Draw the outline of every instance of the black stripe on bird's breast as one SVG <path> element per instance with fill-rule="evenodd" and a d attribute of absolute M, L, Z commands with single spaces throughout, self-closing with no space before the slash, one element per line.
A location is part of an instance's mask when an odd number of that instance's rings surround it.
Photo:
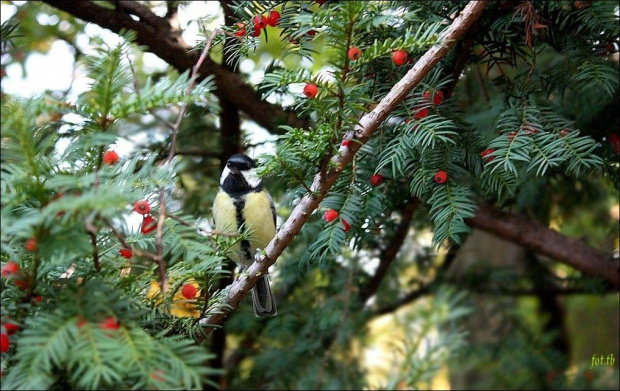
<path fill-rule="evenodd" d="M 223 190 L 233 198 L 237 198 L 248 193 L 253 192 L 259 192 L 263 190 L 262 181 L 257 187 L 251 187 L 246 180 L 244 176 L 239 174 L 235 175 L 231 174 L 226 177 L 224 181 L 221 185 L 222 190 Z"/>
<path fill-rule="evenodd" d="M 243 212 L 245 205 L 245 197 L 241 197 L 235 198 L 233 202 L 236 210 L 236 219 L 239 232 L 242 233 L 245 228 L 245 220 L 243 216 Z M 250 245 L 249 240 L 243 239 L 240 244 L 244 255 L 248 261 L 251 261 L 252 257 L 250 249 Z"/>

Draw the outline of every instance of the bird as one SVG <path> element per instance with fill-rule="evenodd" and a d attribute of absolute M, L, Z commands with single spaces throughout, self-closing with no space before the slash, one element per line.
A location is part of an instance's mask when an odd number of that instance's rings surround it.
<path fill-rule="evenodd" d="M 268 191 L 263 187 L 262 180 L 258 175 L 255 160 L 244 154 L 235 154 L 229 158 L 220 178 L 220 185 L 214 200 L 212 210 L 215 228 L 219 233 L 230 234 L 247 233 L 247 238 L 236 243 L 231 247 L 228 257 L 238 265 L 241 272 L 253 262 L 253 256 L 258 249 L 264 249 L 275 235 L 276 231 L 276 212 L 273 200 Z M 257 317 L 275 316 L 277 312 L 276 303 L 270 285 L 268 274 L 264 273 L 259 279 L 251 291 L 254 313 Z"/>

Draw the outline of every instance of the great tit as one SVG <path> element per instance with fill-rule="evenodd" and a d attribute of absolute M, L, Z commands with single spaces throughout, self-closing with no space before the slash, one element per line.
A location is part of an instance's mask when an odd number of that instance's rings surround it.
<path fill-rule="evenodd" d="M 236 154 L 229 158 L 220 178 L 220 187 L 213 204 L 213 216 L 216 230 L 229 234 L 247 232 L 248 238 L 233 245 L 229 254 L 229 258 L 238 264 L 241 272 L 251 264 L 255 253 L 257 249 L 264 249 L 275 235 L 276 229 L 276 213 L 272 197 L 264 187 L 256 171 L 256 165 L 253 159 L 243 154 Z M 275 316 L 277 312 L 276 304 L 270 286 L 268 275 L 263 274 L 251 291 L 255 316 Z"/>

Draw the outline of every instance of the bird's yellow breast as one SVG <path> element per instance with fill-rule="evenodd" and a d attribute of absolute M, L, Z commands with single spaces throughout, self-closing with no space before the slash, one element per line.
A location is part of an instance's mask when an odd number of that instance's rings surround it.
<path fill-rule="evenodd" d="M 237 243 L 231 247 L 229 255 L 232 260 L 238 263 L 247 264 L 251 263 L 257 249 L 264 249 L 275 235 L 275 231 L 274 215 L 272 211 L 270 198 L 265 190 L 258 192 L 252 192 L 247 194 L 236 200 L 223 191 L 218 192 L 215 198 L 213 206 L 213 216 L 216 230 L 223 233 L 228 234 L 237 233 L 241 222 L 249 234 L 248 237 L 250 258 L 244 253 L 241 243 Z M 237 205 L 243 205 L 238 210 Z M 240 212 L 242 216 L 236 216 Z"/>
<path fill-rule="evenodd" d="M 265 190 L 260 192 L 248 193 L 245 197 L 245 205 L 243 211 L 243 215 L 246 226 L 250 233 L 250 244 L 253 252 L 258 248 L 264 249 L 275 235 L 275 229 L 274 218 L 271 206 L 271 202 Z"/>

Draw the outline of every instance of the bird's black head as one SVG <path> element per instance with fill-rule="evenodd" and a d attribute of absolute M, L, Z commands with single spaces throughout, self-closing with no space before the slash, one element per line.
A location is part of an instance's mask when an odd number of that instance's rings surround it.
<path fill-rule="evenodd" d="M 242 154 L 237 154 L 230 157 L 223 172 L 220 180 L 220 184 L 223 190 L 232 195 L 237 195 L 244 194 L 251 191 L 260 191 L 262 188 L 262 182 L 256 171 L 256 165 L 253 159 L 246 155 Z"/>
<path fill-rule="evenodd" d="M 248 171 L 256 167 L 255 161 L 248 156 L 244 154 L 235 154 L 229 158 L 227 162 L 226 167 L 233 172 Z"/>

